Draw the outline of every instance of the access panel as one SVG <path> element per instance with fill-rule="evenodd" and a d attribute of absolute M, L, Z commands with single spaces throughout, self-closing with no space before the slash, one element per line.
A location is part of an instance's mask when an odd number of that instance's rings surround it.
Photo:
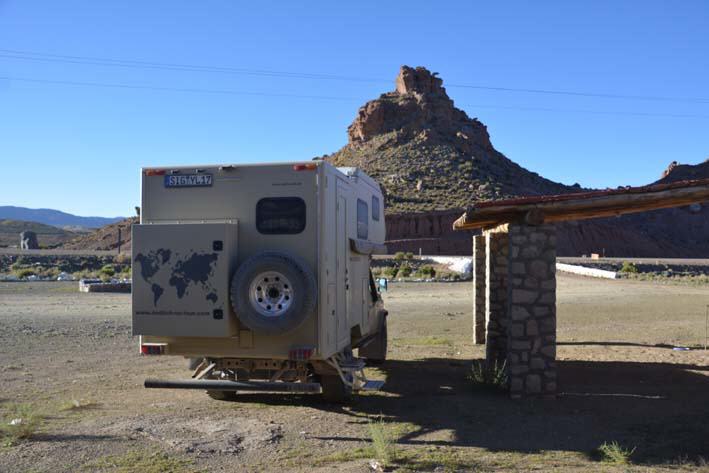
<path fill-rule="evenodd" d="M 237 223 L 182 223 L 178 224 L 142 224 L 132 226 L 132 311 L 134 335 L 207 337 L 230 337 L 237 333 L 237 323 L 229 302 L 229 279 L 236 265 L 237 245 Z"/>

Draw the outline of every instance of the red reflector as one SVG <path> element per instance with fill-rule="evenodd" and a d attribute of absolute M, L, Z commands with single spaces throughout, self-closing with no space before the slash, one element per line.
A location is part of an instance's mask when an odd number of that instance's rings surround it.
<path fill-rule="evenodd" d="M 314 352 L 314 348 L 310 347 L 305 348 L 294 348 L 289 351 L 289 360 L 302 361 L 307 360 L 311 358 Z"/>
<path fill-rule="evenodd" d="M 317 164 L 313 163 L 308 163 L 310 164 L 298 164 L 293 166 L 293 169 L 296 171 L 315 170 L 317 168 Z"/>
<path fill-rule="evenodd" d="M 164 354 L 164 345 L 141 345 L 141 354 L 146 355 L 160 355 Z"/>
<path fill-rule="evenodd" d="M 146 176 L 158 176 L 165 175 L 166 171 L 165 170 L 155 169 L 147 169 L 143 171 Z"/>

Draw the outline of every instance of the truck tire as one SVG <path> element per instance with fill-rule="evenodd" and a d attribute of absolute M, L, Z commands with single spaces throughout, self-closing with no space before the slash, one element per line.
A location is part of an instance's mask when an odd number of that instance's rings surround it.
<path fill-rule="evenodd" d="M 385 362 L 386 358 L 388 345 L 387 322 L 385 317 L 380 330 L 371 342 L 360 348 L 358 353 L 359 357 L 366 359 L 367 364 L 372 365 L 379 365 Z"/>
<path fill-rule="evenodd" d="M 322 395 L 324 400 L 331 403 L 336 403 L 340 404 L 349 402 L 352 398 L 353 391 L 351 386 L 346 385 L 338 374 L 333 375 L 329 374 L 320 376 L 320 382 L 322 389 Z"/>
<path fill-rule="evenodd" d="M 283 334 L 293 330 L 302 324 L 315 310 L 317 298 L 317 286 L 314 274 L 302 260 L 291 255 L 279 252 L 262 252 L 244 261 L 233 275 L 230 289 L 232 306 L 240 322 L 256 333 L 271 335 Z"/>

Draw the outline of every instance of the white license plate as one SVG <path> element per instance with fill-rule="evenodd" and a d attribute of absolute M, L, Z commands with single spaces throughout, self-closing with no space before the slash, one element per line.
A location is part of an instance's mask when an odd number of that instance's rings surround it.
<path fill-rule="evenodd" d="M 192 174 L 188 175 L 166 175 L 164 178 L 164 183 L 165 187 L 205 187 L 212 186 L 213 182 L 213 175 L 209 174 Z"/>

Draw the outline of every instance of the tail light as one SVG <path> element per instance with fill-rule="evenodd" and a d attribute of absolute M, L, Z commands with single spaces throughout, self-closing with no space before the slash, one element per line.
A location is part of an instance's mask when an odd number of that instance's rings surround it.
<path fill-rule="evenodd" d="M 293 166 L 293 170 L 298 171 L 314 170 L 317 168 L 317 164 L 313 163 L 309 163 L 307 164 L 297 164 Z"/>
<path fill-rule="evenodd" d="M 142 344 L 141 347 L 141 355 L 163 355 L 165 352 L 165 344 Z"/>
<path fill-rule="evenodd" d="M 300 347 L 296 348 L 289 349 L 289 359 L 293 361 L 305 361 L 310 359 L 313 355 L 315 351 L 314 347 Z"/>
<path fill-rule="evenodd" d="M 166 174 L 166 171 L 163 169 L 145 169 L 143 173 L 147 176 L 161 176 Z"/>

